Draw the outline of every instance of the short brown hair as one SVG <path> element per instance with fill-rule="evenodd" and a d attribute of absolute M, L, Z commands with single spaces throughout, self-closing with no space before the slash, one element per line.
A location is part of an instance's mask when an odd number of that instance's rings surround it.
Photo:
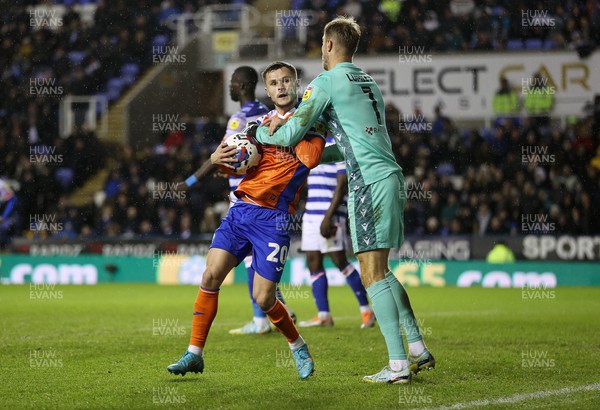
<path fill-rule="evenodd" d="M 355 19 L 352 17 L 339 16 L 328 23 L 324 29 L 324 36 L 327 38 L 331 38 L 331 36 L 335 36 L 340 45 L 345 48 L 348 53 L 352 55 L 356 52 L 361 34 L 361 30 Z"/>
<path fill-rule="evenodd" d="M 261 74 L 264 82 L 266 83 L 266 75 L 271 72 L 282 68 L 286 68 L 291 71 L 296 79 L 297 79 L 297 72 L 296 68 L 292 65 L 286 62 L 282 61 L 275 61 L 267 66 Z"/>

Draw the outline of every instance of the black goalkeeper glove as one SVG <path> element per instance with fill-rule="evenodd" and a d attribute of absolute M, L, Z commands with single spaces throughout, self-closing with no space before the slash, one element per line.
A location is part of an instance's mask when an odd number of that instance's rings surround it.
<path fill-rule="evenodd" d="M 256 133 L 259 126 L 256 122 L 251 122 L 247 124 L 247 126 L 241 131 L 245 134 L 248 135 L 253 142 L 257 141 L 256 140 Z"/>

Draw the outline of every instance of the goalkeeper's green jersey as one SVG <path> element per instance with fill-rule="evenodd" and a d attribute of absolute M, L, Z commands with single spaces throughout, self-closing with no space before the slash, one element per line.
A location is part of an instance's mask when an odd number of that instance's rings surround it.
<path fill-rule="evenodd" d="M 260 143 L 273 145 L 294 146 L 299 142 L 322 114 L 327 123 L 328 130 L 335 138 L 336 143 L 345 160 L 350 190 L 379 181 L 394 173 L 401 173 L 401 168 L 395 160 L 385 124 L 385 107 L 381 92 L 372 77 L 353 64 L 347 62 L 337 64 L 333 69 L 323 72 L 311 82 L 304 93 L 302 102 L 292 117 L 270 137 L 266 127 L 259 127 L 255 136 Z M 329 160 L 342 160 L 332 155 L 329 148 Z"/>

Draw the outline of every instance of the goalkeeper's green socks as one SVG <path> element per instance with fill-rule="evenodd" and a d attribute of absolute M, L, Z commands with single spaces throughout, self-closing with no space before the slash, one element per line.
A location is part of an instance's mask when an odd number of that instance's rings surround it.
<path fill-rule="evenodd" d="M 402 368 L 408 367 L 407 357 L 400 330 L 400 324 L 397 306 L 388 282 L 385 278 L 372 284 L 367 290 L 372 302 L 372 308 L 378 321 L 381 332 L 384 337 L 387 347 L 391 366 L 395 367 L 391 370 L 399 371 Z"/>
<path fill-rule="evenodd" d="M 423 353 L 426 348 L 416 319 L 413 312 L 408 295 L 405 289 L 392 272 L 387 272 L 385 278 L 388 283 L 394 298 L 397 308 L 400 324 L 402 327 L 406 336 L 409 347 L 410 354 L 417 356 Z"/>

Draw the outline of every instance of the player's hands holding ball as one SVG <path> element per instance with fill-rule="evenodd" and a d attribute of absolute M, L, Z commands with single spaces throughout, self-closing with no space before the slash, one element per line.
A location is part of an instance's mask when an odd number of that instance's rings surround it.
<path fill-rule="evenodd" d="M 230 164 L 237 162 L 236 155 L 239 152 L 236 146 L 229 145 L 223 141 L 211 155 L 210 159 L 212 164 L 223 167 L 233 170 L 236 168 Z"/>

